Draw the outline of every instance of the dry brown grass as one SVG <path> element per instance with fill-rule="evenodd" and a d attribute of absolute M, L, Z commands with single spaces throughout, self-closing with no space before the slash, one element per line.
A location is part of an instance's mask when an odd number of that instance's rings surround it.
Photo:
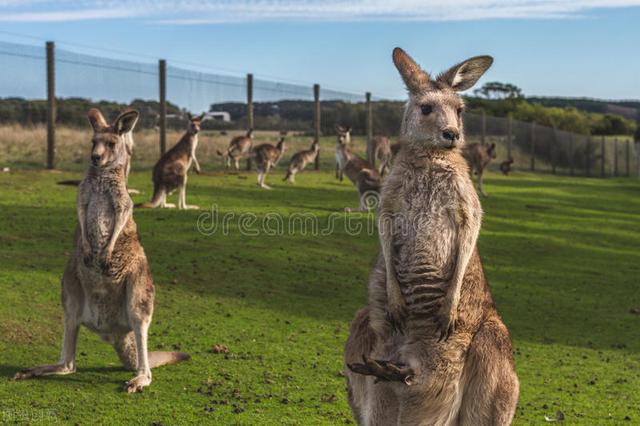
<path fill-rule="evenodd" d="M 27 127 L 18 125 L 1 125 L 0 130 L 0 166 L 7 166 L 15 168 L 34 167 L 44 167 L 46 163 L 46 126 Z M 57 127 L 56 132 L 56 167 L 62 169 L 83 169 L 89 155 L 91 144 L 91 130 L 65 127 Z M 222 165 L 221 158 L 216 154 L 216 150 L 224 150 L 233 136 L 244 134 L 244 131 L 230 131 L 225 135 L 211 131 L 201 132 L 198 150 L 198 159 L 202 167 L 207 170 L 221 169 Z M 159 157 L 159 135 L 156 130 L 146 129 L 134 133 L 135 146 L 132 164 L 135 169 L 143 169 L 152 167 Z M 287 164 L 292 154 L 309 147 L 312 138 L 304 135 L 292 134 L 287 136 L 287 151 L 281 164 Z M 323 136 L 321 140 L 321 155 L 323 166 L 330 167 L 334 162 L 335 136 Z M 255 133 L 254 145 L 262 143 L 276 143 L 279 137 L 278 132 L 259 132 Z M 172 146 L 182 137 L 183 131 L 168 130 L 167 135 L 167 149 Z M 363 156 L 365 145 L 362 138 L 354 138 L 354 151 Z"/>

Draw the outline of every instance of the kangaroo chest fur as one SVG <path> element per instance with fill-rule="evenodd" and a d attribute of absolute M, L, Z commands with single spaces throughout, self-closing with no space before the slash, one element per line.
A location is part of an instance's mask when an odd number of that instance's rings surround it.
<path fill-rule="evenodd" d="M 113 231 L 115 214 L 113 205 L 111 192 L 113 188 L 117 183 L 111 177 L 96 177 L 91 180 L 91 193 L 89 197 L 86 214 L 86 222 L 85 224 L 87 237 L 93 253 L 96 257 L 106 246 Z"/>
<path fill-rule="evenodd" d="M 445 162 L 429 161 L 422 167 L 403 172 L 401 167 L 395 169 L 400 172 L 401 185 L 395 211 L 391 217 L 392 223 L 392 258 L 398 281 L 409 311 L 414 314 L 425 314 L 429 309 L 425 302 L 433 301 L 434 291 L 446 292 L 456 266 L 458 229 L 472 209 L 477 207 L 467 205 L 465 200 L 460 195 L 461 191 L 475 193 L 466 173 L 460 173 L 459 169 Z"/>

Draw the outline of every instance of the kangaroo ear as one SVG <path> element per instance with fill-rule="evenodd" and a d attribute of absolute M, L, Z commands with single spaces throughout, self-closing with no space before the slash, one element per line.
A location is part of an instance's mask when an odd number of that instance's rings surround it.
<path fill-rule="evenodd" d="M 114 121 L 112 126 L 114 130 L 117 134 L 125 134 L 132 131 L 137 123 L 139 116 L 139 112 L 136 110 L 127 110 L 120 114 Z"/>
<path fill-rule="evenodd" d="M 119 115 L 115 120 L 113 124 L 114 131 L 119 134 L 124 134 L 132 131 L 136 124 L 138 120 L 139 116 L 139 112 L 136 110 L 127 110 Z"/>
<path fill-rule="evenodd" d="M 95 108 L 89 110 L 87 115 L 90 123 L 94 131 L 96 132 L 108 127 L 108 125 L 104 117 L 100 111 Z"/>
<path fill-rule="evenodd" d="M 339 125 L 336 124 L 334 127 L 335 131 L 338 133 L 343 133 L 344 131 L 343 127 Z"/>
<path fill-rule="evenodd" d="M 437 80 L 448 85 L 456 91 L 463 91 L 472 87 L 489 68 L 493 62 L 493 57 L 484 55 L 471 58 L 452 67 L 449 70 L 438 76 Z"/>
<path fill-rule="evenodd" d="M 344 131 L 346 132 L 344 133 L 350 133 L 352 129 L 349 125 L 348 127 L 346 127 Z"/>
<path fill-rule="evenodd" d="M 392 58 L 393 56 L 393 61 L 401 76 L 407 88 L 411 92 L 419 92 L 429 85 L 430 81 L 430 77 L 428 73 L 421 69 L 420 67 L 403 49 L 396 47 L 393 51 Z"/>
<path fill-rule="evenodd" d="M 204 111 L 201 115 L 196 118 L 197 121 L 202 121 L 204 118 L 206 114 Z"/>

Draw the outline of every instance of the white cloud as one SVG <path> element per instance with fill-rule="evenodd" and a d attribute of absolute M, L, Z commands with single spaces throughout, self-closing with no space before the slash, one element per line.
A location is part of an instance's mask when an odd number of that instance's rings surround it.
<path fill-rule="evenodd" d="M 29 22 L 44 22 L 128 18 L 136 18 L 140 20 L 168 24 L 195 24 L 264 21 L 298 21 L 305 20 L 328 21 L 384 21 L 445 21 L 503 19 L 555 19 L 579 17 L 594 9 L 640 6 L 640 0 L 420 0 L 197 0 L 172 1 L 166 0 L 136 0 L 126 1 L 104 0 L 85 0 L 81 2 L 42 0 L 0 0 L 0 21 Z"/>

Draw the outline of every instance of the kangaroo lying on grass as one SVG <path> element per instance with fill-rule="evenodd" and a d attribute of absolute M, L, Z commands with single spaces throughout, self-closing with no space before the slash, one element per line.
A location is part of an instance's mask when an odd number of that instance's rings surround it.
<path fill-rule="evenodd" d="M 389 138 L 382 136 L 377 136 L 372 139 L 372 150 L 374 161 L 377 160 L 381 162 L 377 169 L 380 175 L 383 176 L 390 170 L 391 165 L 392 155 L 391 146 Z"/>
<path fill-rule="evenodd" d="M 257 185 L 264 189 L 272 189 L 264 183 L 266 176 L 272 167 L 276 166 L 279 161 L 282 157 L 285 151 L 285 137 L 282 136 L 276 146 L 266 143 L 256 146 L 252 151 L 252 155 L 256 161 L 257 176 Z"/>
<path fill-rule="evenodd" d="M 178 143 L 162 156 L 154 166 L 152 178 L 154 187 L 152 201 L 136 205 L 136 207 L 147 208 L 165 207 L 175 208 L 175 205 L 166 202 L 167 195 L 171 193 L 177 188 L 179 190 L 178 209 L 197 209 L 199 206 L 189 205 L 186 204 L 186 188 L 189 169 L 193 163 L 198 174 L 202 171 L 196 157 L 196 150 L 198 143 L 198 134 L 200 130 L 201 122 L 205 115 L 204 113 L 197 117 L 192 117 L 189 113 L 189 124 L 187 130 Z"/>
<path fill-rule="evenodd" d="M 319 142 L 316 140 L 314 140 L 311 145 L 310 149 L 304 150 L 298 152 L 293 155 L 289 164 L 286 176 L 284 177 L 283 181 L 288 181 L 295 184 L 295 175 L 300 172 L 302 172 L 307 165 L 315 161 L 319 151 Z"/>
<path fill-rule="evenodd" d="M 225 163 L 225 168 L 229 169 L 232 159 L 234 163 L 235 172 L 239 172 L 239 163 L 240 159 L 250 155 L 253 142 L 253 129 L 249 129 L 245 136 L 237 136 L 232 138 L 226 151 L 224 152 L 217 150 L 217 154 L 222 157 L 222 158 Z"/>
<path fill-rule="evenodd" d="M 463 144 L 462 119 L 463 101 L 456 92 L 471 88 L 492 63 L 491 56 L 472 57 L 433 79 L 402 50 L 396 47 L 392 57 L 409 91 L 401 132 L 402 145 L 383 187 L 379 220 L 381 254 L 369 280 L 369 305 L 358 312 L 353 320 L 345 350 L 350 405 L 358 423 L 365 425 L 509 425 L 514 415 L 519 391 L 518 380 L 514 370 L 510 337 L 495 308 L 476 247 L 482 212 L 479 200 L 458 147 Z"/>
<path fill-rule="evenodd" d="M 61 358 L 58 364 L 40 366 L 18 372 L 14 378 L 20 380 L 47 375 L 67 375 L 76 371 L 75 358 L 77 338 L 80 325 L 84 325 L 112 344 L 125 367 L 137 371 L 137 375 L 124 386 L 127 392 L 140 391 L 152 382 L 151 368 L 188 359 L 189 355 L 178 352 L 148 352 L 147 345 L 148 329 L 152 318 L 154 303 L 154 286 L 145 254 L 137 235 L 136 226 L 132 216 L 133 204 L 126 187 L 126 175 L 129 156 L 125 143 L 138 119 L 139 112 L 130 110 L 122 114 L 109 126 L 98 109 L 90 109 L 88 116 L 94 131 L 90 168 L 79 187 L 77 202 L 78 225 L 75 235 L 75 249 L 68 262 L 62 280 L 62 303 L 64 311 L 64 333 Z"/>
<path fill-rule="evenodd" d="M 483 172 L 490 162 L 491 160 L 496 158 L 496 144 L 484 145 L 477 143 L 473 143 L 463 147 L 462 154 L 469 165 L 470 172 L 477 174 L 478 185 L 478 189 L 481 194 L 486 196 L 487 194 L 483 190 Z"/>
<path fill-rule="evenodd" d="M 360 198 L 360 204 L 358 208 L 354 209 L 346 207 L 344 211 L 367 211 L 378 204 L 381 182 L 381 177 L 377 170 L 369 163 L 351 152 L 348 146 L 348 138 L 341 138 L 339 135 L 337 149 L 337 159 L 338 163 L 344 165 L 340 172 L 340 176 L 346 174 L 358 190 Z"/>

